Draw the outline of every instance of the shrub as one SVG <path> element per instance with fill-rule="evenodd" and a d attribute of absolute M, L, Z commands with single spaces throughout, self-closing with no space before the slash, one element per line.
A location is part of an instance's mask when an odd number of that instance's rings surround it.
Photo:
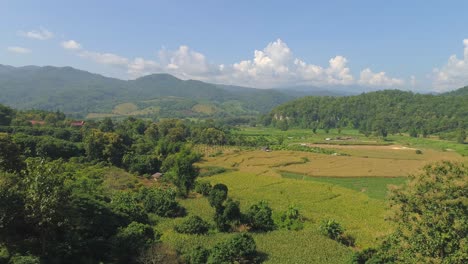
<path fill-rule="evenodd" d="M 253 230 L 258 231 L 272 231 L 275 227 L 274 222 L 272 218 L 272 210 L 265 201 L 262 201 L 257 204 L 252 205 L 248 210 L 246 215 L 246 219 L 248 224 Z"/>
<path fill-rule="evenodd" d="M 205 234 L 209 229 L 209 224 L 201 218 L 198 216 L 190 216 L 183 222 L 179 225 L 175 226 L 175 231 L 179 233 L 192 234 Z"/>
<path fill-rule="evenodd" d="M 39 257 L 28 255 L 16 255 L 11 258 L 9 263 L 14 264 L 40 264 L 40 260 Z"/>
<path fill-rule="evenodd" d="M 344 228 L 336 221 L 332 219 L 326 219 L 321 222 L 320 226 L 320 230 L 322 234 L 327 236 L 332 239 L 341 243 L 347 246 L 354 246 L 355 240 L 351 235 L 343 233 L 345 232 Z"/>
<path fill-rule="evenodd" d="M 155 233 L 151 226 L 143 224 L 136 222 L 132 222 L 126 227 L 120 229 L 114 239 L 113 243 L 115 254 L 122 263 L 126 263 L 131 262 L 133 256 L 137 256 L 139 252 L 145 250 L 151 246 L 158 238 Z"/>
<path fill-rule="evenodd" d="M 418 149 L 414 152 L 417 154 L 422 154 L 424 153 L 420 150 Z"/>
<path fill-rule="evenodd" d="M 334 240 L 338 240 L 342 234 L 343 234 L 344 230 L 340 224 L 336 221 L 332 219 L 326 219 L 321 222 L 320 226 L 320 230 L 323 235 L 325 235 Z"/>
<path fill-rule="evenodd" d="M 176 200 L 176 193 L 171 189 L 166 190 L 153 188 L 154 189 L 142 189 L 140 193 L 140 197 L 142 201 L 144 209 L 148 213 L 153 213 L 159 216 L 166 217 L 174 217 L 179 216 L 183 214 L 183 210 Z"/>
<path fill-rule="evenodd" d="M 290 206 L 286 211 L 280 213 L 275 219 L 275 224 L 280 228 L 286 229 L 289 230 L 301 230 L 303 227 L 303 220 L 301 215 L 298 209 L 294 206 Z"/>
<path fill-rule="evenodd" d="M 215 185 L 214 185 L 211 191 L 210 191 L 208 199 L 211 206 L 218 210 L 218 209 L 222 207 L 223 202 L 226 200 L 228 193 L 228 189 L 226 185 L 222 184 L 217 184 Z"/>
<path fill-rule="evenodd" d="M 200 246 L 197 246 L 188 253 L 185 257 L 186 262 L 189 264 L 203 264 L 207 263 L 209 255 L 210 255 L 210 251 Z"/>
<path fill-rule="evenodd" d="M 257 253 L 256 249 L 256 245 L 254 240 L 251 235 L 244 233 L 243 234 L 239 234 L 224 242 L 222 242 L 214 246 L 208 259 L 207 263 L 217 264 L 220 263 L 252 263 Z"/>
<path fill-rule="evenodd" d="M 211 184 L 208 182 L 201 181 L 197 181 L 195 185 L 195 192 L 196 192 L 203 195 L 203 196 L 207 196 L 209 195 L 212 188 Z"/>
<path fill-rule="evenodd" d="M 353 264 L 364 264 L 373 257 L 373 256 L 376 252 L 376 249 L 372 248 L 368 248 L 361 251 L 358 251 L 353 254 L 352 261 Z"/>

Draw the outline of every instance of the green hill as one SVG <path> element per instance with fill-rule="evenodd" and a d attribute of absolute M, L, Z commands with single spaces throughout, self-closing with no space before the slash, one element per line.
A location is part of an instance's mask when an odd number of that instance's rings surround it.
<path fill-rule="evenodd" d="M 270 122 L 274 125 L 284 128 L 288 126 L 307 128 L 322 128 L 326 129 L 347 127 L 357 129 L 364 133 L 374 132 L 385 137 L 387 133 L 392 134 L 403 132 L 408 132 L 414 136 L 419 134 L 424 136 L 442 132 L 453 131 L 468 124 L 468 95 L 464 95 L 465 87 L 453 93 L 453 96 L 418 94 L 396 90 L 387 90 L 367 93 L 355 96 L 339 97 L 305 97 L 288 102 L 275 108 L 268 116 Z"/>
<path fill-rule="evenodd" d="M 465 86 L 465 87 L 452 91 L 444 93 L 443 94 L 443 95 L 454 96 L 464 96 L 468 95 L 468 86 Z"/>
<path fill-rule="evenodd" d="M 276 90 L 246 88 L 231 86 L 229 90 L 218 85 L 192 80 L 182 80 L 167 74 L 155 74 L 128 81 L 114 78 L 110 78 L 69 67 L 34 66 L 16 67 L 0 65 L 0 88 L 1 92 L 0 103 L 21 109 L 60 110 L 70 115 L 83 117 L 89 115 L 95 117 L 128 115 L 153 118 L 160 117 L 225 117 L 242 115 L 254 115 L 270 111 L 274 107 L 294 98 Z M 127 106 L 132 105 L 130 110 L 121 111 L 122 105 Z"/>

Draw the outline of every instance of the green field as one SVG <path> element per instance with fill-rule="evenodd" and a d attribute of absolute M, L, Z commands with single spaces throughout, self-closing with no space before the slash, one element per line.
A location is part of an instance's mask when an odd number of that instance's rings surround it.
<path fill-rule="evenodd" d="M 290 205 L 296 205 L 307 219 L 303 230 L 299 231 L 278 230 L 263 234 L 254 234 L 259 251 L 268 255 L 267 263 L 348 263 L 354 251 L 318 233 L 318 223 L 324 218 L 333 218 L 340 222 L 356 240 L 357 247 L 362 248 L 373 245 L 378 237 L 382 237 L 391 231 L 391 226 L 384 221 L 385 211 L 385 201 L 369 198 L 366 194 L 331 184 L 250 174 L 236 171 L 205 178 L 212 183 L 225 183 L 229 188 L 229 196 L 241 202 L 241 209 L 245 211 L 249 206 L 261 200 L 266 200 L 276 213 L 286 209 Z M 163 232 L 162 241 L 183 252 L 197 245 L 210 246 L 233 235 L 215 232 L 209 235 L 203 236 L 177 234 L 173 231 L 173 227 L 184 219 L 162 219 L 158 226 Z M 194 214 L 198 215 L 214 224 L 212 220 L 214 212 L 205 198 L 196 197 L 191 199 L 181 200 L 182 205 L 187 209 L 189 215 Z"/>
<path fill-rule="evenodd" d="M 233 133 L 254 138 L 262 138 L 275 143 L 279 137 L 283 138 L 282 145 L 275 145 L 270 152 L 262 151 L 259 147 L 219 146 L 196 145 L 194 149 L 206 155 L 198 165 L 204 172 L 214 168 L 227 170 L 223 173 L 198 179 L 199 180 L 226 184 L 229 189 L 229 197 L 239 201 L 244 212 L 249 206 L 262 200 L 267 200 L 275 215 L 292 205 L 296 206 L 305 217 L 304 229 L 299 231 L 276 230 L 268 233 L 253 233 L 259 252 L 267 257 L 265 263 L 349 263 L 355 250 L 373 246 L 393 229 L 391 223 L 385 220 L 388 215 L 387 195 L 389 186 L 404 184 L 409 174 L 418 173 L 424 165 L 441 160 L 468 161 L 461 154 L 464 150 L 464 145 L 427 138 L 416 139 L 403 136 L 393 136 L 386 140 L 375 137 L 365 137 L 354 130 L 332 131 L 327 135 L 323 130 L 314 135 L 310 130 L 294 129 L 286 131 L 268 128 L 243 128 Z M 210 207 L 206 198 L 194 194 L 190 199 L 179 200 L 189 213 L 186 217 L 175 219 L 160 218 L 157 228 L 163 232 L 162 241 L 183 254 L 198 244 L 209 247 L 233 235 L 232 233 L 221 233 L 213 229 L 206 235 L 189 235 L 176 233 L 173 227 L 190 215 L 199 215 L 213 225 L 214 210 Z M 320 221 L 329 218 L 337 220 L 357 242 L 354 248 L 347 247 L 320 234 L 318 229 Z M 307 147 L 316 148 L 317 151 L 307 151 Z M 443 144 L 454 151 L 441 148 Z M 421 150 L 422 154 L 418 154 L 415 150 Z"/>
<path fill-rule="evenodd" d="M 304 175 L 292 173 L 286 173 L 286 172 L 281 175 L 286 178 L 293 179 L 327 183 L 339 186 L 361 192 L 367 195 L 371 198 L 382 200 L 386 200 L 388 193 L 388 185 L 400 185 L 404 184 L 407 179 L 406 177 L 396 177 L 392 178 L 388 177 L 350 177 L 346 178 L 340 177 L 309 177 Z"/>

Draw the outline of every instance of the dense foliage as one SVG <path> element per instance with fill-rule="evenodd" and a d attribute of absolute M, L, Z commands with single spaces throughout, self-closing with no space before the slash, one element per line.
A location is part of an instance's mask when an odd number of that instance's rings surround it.
<path fill-rule="evenodd" d="M 468 245 L 467 241 L 468 233 L 468 169 L 462 164 L 444 162 L 426 166 L 423 173 L 411 176 L 409 183 L 402 187 L 392 190 L 391 202 L 393 211 L 392 219 L 397 227 L 396 231 L 386 239 L 378 249 L 369 249 L 356 255 L 354 261 L 358 263 L 466 263 L 468 259 Z"/>
<path fill-rule="evenodd" d="M 83 117 L 90 113 L 106 113 L 111 116 L 136 116 L 154 119 L 162 118 L 208 117 L 233 117 L 232 122 L 249 122 L 249 118 L 261 112 L 266 113 L 275 106 L 294 98 L 277 90 L 248 89 L 234 86 L 226 87 L 194 80 L 181 80 L 167 74 L 155 74 L 128 81 L 110 78 L 68 67 L 13 67 L 0 65 L 0 89 L 2 93 L 0 104 L 8 104 L 23 109 L 40 109 L 52 111 L 58 110 L 77 117 Z M 239 119 L 240 115 L 244 120 Z"/>
<path fill-rule="evenodd" d="M 316 132 L 317 127 L 327 130 L 333 128 L 343 128 L 347 127 L 357 129 L 367 134 L 372 132 L 385 137 L 388 133 L 410 132 L 414 135 L 421 135 L 425 136 L 442 132 L 452 131 L 461 126 L 465 127 L 468 123 L 468 98 L 465 94 L 457 96 L 437 95 L 425 95 L 395 90 L 387 90 L 346 97 L 304 97 L 284 104 L 276 108 L 264 119 L 264 123 L 285 129 L 289 126 L 305 128 L 309 128 Z"/>

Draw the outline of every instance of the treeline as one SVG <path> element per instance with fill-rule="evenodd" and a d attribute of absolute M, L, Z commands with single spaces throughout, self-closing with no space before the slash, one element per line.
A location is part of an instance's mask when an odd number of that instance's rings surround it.
<path fill-rule="evenodd" d="M 455 96 L 418 94 L 396 90 L 376 91 L 355 96 L 341 97 L 306 97 L 286 103 L 272 110 L 270 114 L 263 118 L 263 123 L 283 129 L 290 127 L 308 128 L 314 130 L 321 129 L 325 130 L 347 128 L 359 129 L 364 134 L 374 133 L 384 137 L 388 134 L 407 132 L 414 136 L 436 134 L 464 129 L 468 122 L 468 99 L 466 95 Z"/>
<path fill-rule="evenodd" d="M 70 126 L 70 121 L 61 112 L 27 111 L 16 111 L 0 104 L 0 263 L 129 263 L 144 262 L 141 258 L 158 258 L 165 253 L 157 248 L 160 244 L 156 218 L 161 217 L 179 217 L 187 214 L 176 198 L 183 199 L 195 188 L 199 170 L 194 164 L 202 157 L 191 149 L 194 143 L 216 145 L 228 144 L 232 139 L 230 127 L 211 121 L 196 123 L 185 120 L 168 119 L 156 123 L 139 119 L 130 118 L 117 122 L 107 118 L 103 120 L 86 122 L 80 126 Z M 244 261 L 256 258 L 256 247 L 251 235 L 238 235 L 212 248 L 188 253 L 185 257 L 189 263 L 199 263 L 192 259 L 201 253 L 204 260 L 213 259 L 210 263 L 222 261 Z M 225 202 L 222 194 L 216 208 L 221 208 L 216 228 L 223 232 L 236 224 L 240 215 L 239 204 L 230 200 Z M 177 233 L 205 232 L 212 228 L 194 215 L 185 224 L 178 227 Z M 148 179 L 157 172 L 162 177 L 148 185 Z M 205 194 L 210 193 L 216 197 L 211 187 L 205 185 Z M 265 208 L 267 214 L 271 219 L 271 209 Z"/>

